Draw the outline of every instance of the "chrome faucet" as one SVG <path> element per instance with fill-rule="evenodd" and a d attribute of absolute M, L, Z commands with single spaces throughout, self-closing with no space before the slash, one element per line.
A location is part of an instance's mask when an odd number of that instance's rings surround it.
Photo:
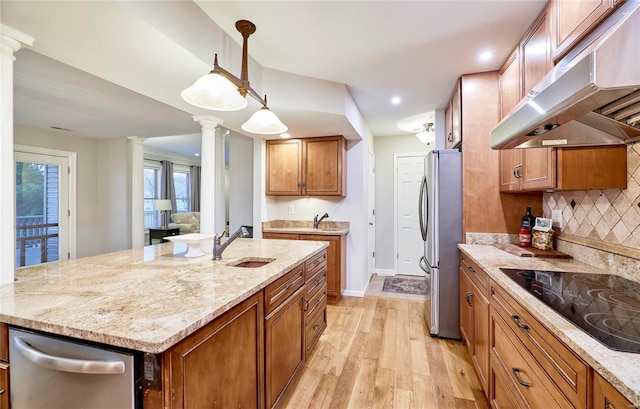
<path fill-rule="evenodd" d="M 250 236 L 249 232 L 245 227 L 241 227 L 228 238 L 225 242 L 221 244 L 221 238 L 223 234 L 214 234 L 213 255 L 213 260 L 221 260 L 223 251 L 238 237 L 243 237 L 245 238 Z"/>
<path fill-rule="evenodd" d="M 317 230 L 319 225 L 324 219 L 329 217 L 328 213 L 326 213 L 319 219 L 318 220 L 319 215 L 317 215 L 314 217 L 314 221 L 313 228 Z"/>

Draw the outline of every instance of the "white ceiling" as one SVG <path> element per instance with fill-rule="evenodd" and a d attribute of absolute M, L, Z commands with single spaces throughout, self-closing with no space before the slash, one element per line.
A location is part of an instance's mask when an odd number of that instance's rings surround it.
<path fill-rule="evenodd" d="M 198 133 L 199 128 L 190 115 L 211 114 L 223 120 L 223 126 L 234 131 L 260 106 L 251 100 L 248 109 L 233 113 L 205 111 L 188 105 L 178 97 L 181 91 L 211 68 L 213 53 L 218 53 L 222 67 L 240 76 L 240 36 L 233 24 L 240 19 L 251 20 L 258 28 L 249 40 L 249 78 L 256 91 L 269 94 L 269 106 L 289 126 L 292 136 L 316 136 L 342 134 L 358 141 L 368 129 L 374 137 L 405 134 L 396 124 L 403 119 L 444 107 L 458 75 L 498 69 L 542 8 L 546 1 L 170 1 L 0 1 L 0 22 L 35 38 L 34 46 L 18 52 L 14 68 L 15 123 L 19 125 L 66 128 L 84 136 L 99 138 L 130 136 L 154 137 Z M 484 63 L 478 60 L 481 51 L 492 51 L 495 58 Z M 391 96 L 400 96 L 402 103 L 394 107 L 390 102 Z"/>

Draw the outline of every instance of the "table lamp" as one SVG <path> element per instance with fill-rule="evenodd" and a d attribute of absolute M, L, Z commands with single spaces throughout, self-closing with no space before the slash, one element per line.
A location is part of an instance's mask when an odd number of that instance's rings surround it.
<path fill-rule="evenodd" d="M 168 228 L 167 227 L 166 218 L 166 212 L 172 210 L 172 207 L 171 200 L 165 199 L 161 199 L 159 200 L 155 200 L 154 207 L 155 211 L 161 211 L 161 218 L 162 224 L 161 228 L 164 229 Z"/>

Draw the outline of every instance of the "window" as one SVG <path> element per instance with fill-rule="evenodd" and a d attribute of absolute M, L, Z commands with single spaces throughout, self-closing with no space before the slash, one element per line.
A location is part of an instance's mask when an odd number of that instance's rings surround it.
<path fill-rule="evenodd" d="M 153 228 L 161 225 L 161 219 L 160 212 L 154 210 L 154 201 L 160 197 L 160 163 L 145 161 L 143 177 L 144 177 L 144 228 Z"/>
<path fill-rule="evenodd" d="M 190 176 L 190 170 L 188 166 L 174 164 L 174 170 L 173 175 L 176 200 L 176 212 L 191 212 L 191 199 Z"/>

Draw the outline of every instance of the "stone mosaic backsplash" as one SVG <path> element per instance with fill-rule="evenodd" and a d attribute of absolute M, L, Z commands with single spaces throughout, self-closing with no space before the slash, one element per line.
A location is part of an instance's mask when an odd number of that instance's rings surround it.
<path fill-rule="evenodd" d="M 543 216 L 551 218 L 551 210 L 562 210 L 563 227 L 561 233 L 584 238 L 607 242 L 609 244 L 634 249 L 640 249 L 640 144 L 627 146 L 627 189 L 616 189 L 543 193 Z"/>

